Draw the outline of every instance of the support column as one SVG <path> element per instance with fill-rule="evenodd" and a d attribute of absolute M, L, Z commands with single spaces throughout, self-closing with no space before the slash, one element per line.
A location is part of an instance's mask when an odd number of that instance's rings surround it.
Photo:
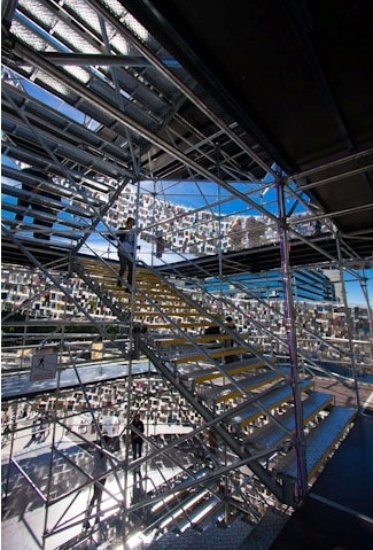
<path fill-rule="evenodd" d="M 361 411 L 361 407 L 357 375 L 357 371 L 355 357 L 354 346 L 353 341 L 352 320 L 348 304 L 344 273 L 343 264 L 343 260 L 340 245 L 339 237 L 337 234 L 336 241 L 337 249 L 342 290 L 343 303 L 346 317 L 347 331 L 347 335 L 349 343 L 351 365 L 352 371 L 352 375 L 354 383 L 354 389 L 356 396 L 357 408 L 359 414 Z"/>
<path fill-rule="evenodd" d="M 363 294 L 366 302 L 367 308 L 367 313 L 369 325 L 369 335 L 372 340 L 373 340 L 373 319 L 372 308 L 370 302 L 369 293 L 367 287 L 367 278 L 365 274 L 365 269 L 363 269 L 363 276 L 360 280 L 360 283 Z"/>
<path fill-rule="evenodd" d="M 281 268 L 283 277 L 284 299 L 286 330 L 290 363 L 289 381 L 293 395 L 295 422 L 295 431 L 293 439 L 297 457 L 297 483 L 295 499 L 298 504 L 301 503 L 307 491 L 307 469 L 305 447 L 305 439 L 303 427 L 303 418 L 301 394 L 299 386 L 299 375 L 297 359 L 297 339 L 295 323 L 295 313 L 292 289 L 291 274 L 291 269 L 289 259 L 290 249 L 284 192 L 284 183 L 282 179 L 278 178 L 276 184 L 279 213 L 279 230 L 281 262 Z"/>

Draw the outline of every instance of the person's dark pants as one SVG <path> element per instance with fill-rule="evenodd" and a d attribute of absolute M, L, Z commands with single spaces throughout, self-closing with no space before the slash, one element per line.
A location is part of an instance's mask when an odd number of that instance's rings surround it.
<path fill-rule="evenodd" d="M 137 441 L 133 441 L 132 444 L 132 448 L 133 458 L 134 460 L 142 456 L 142 445 L 143 441 L 141 440 Z"/>
<path fill-rule="evenodd" d="M 126 270 L 128 269 L 127 281 L 130 286 L 133 286 L 133 257 L 130 255 L 119 254 L 120 267 L 119 274 L 118 272 L 119 277 L 118 284 L 120 284 L 121 283 L 120 278 L 122 278 Z"/>
<path fill-rule="evenodd" d="M 101 505 L 103 489 L 98 485 L 94 483 L 94 488 L 93 495 L 90 502 L 89 507 L 93 508 L 94 505 L 97 500 L 97 508 L 100 509 Z M 106 480 L 106 478 L 104 478 L 100 480 L 100 484 L 104 487 Z"/>
<path fill-rule="evenodd" d="M 93 509 L 95 503 L 97 502 L 96 506 L 97 508 L 97 514 L 99 514 L 101 510 L 101 506 L 103 489 L 97 484 L 94 484 L 93 496 L 92 497 L 86 512 L 86 518 L 83 525 L 84 529 L 90 528 L 89 517 L 91 516 Z M 106 481 L 106 477 L 100 480 L 100 485 L 104 486 Z M 99 515 L 97 515 L 94 523 L 99 523 Z"/>

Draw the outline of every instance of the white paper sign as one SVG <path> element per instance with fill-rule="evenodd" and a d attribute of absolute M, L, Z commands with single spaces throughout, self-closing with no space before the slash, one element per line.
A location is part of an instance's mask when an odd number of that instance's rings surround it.
<path fill-rule="evenodd" d="M 35 381 L 48 379 L 52 379 L 56 377 L 57 367 L 57 354 L 37 354 L 32 357 L 31 373 L 30 378 L 31 381 Z"/>

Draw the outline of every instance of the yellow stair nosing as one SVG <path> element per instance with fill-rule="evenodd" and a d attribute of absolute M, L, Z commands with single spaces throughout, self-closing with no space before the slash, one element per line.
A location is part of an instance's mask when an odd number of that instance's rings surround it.
<path fill-rule="evenodd" d="M 248 363 L 244 365 L 239 366 L 238 367 L 228 371 L 230 375 L 241 374 L 239 373 L 245 372 L 249 370 L 253 370 L 262 367 L 266 364 L 262 361 L 260 361 L 256 363 Z M 226 376 L 223 372 L 218 371 L 215 371 L 204 374 L 201 374 L 195 378 L 196 385 L 197 384 L 207 381 L 219 378 Z"/>
<path fill-rule="evenodd" d="M 217 341 L 223 341 L 228 340 L 232 338 L 229 334 L 221 333 L 222 334 L 210 335 L 211 334 L 205 335 L 197 335 L 193 338 L 193 342 L 197 344 L 200 343 L 205 343 Z M 160 346 L 174 345 L 186 343 L 189 343 L 189 340 L 183 337 L 177 337 L 175 338 L 170 338 L 169 340 L 165 339 L 161 339 L 157 340 L 157 345 Z M 237 335 L 240 339 L 244 340 L 244 336 L 250 336 L 250 333 L 238 333 Z"/>
<path fill-rule="evenodd" d="M 206 350 L 206 354 L 194 355 L 187 356 L 183 357 L 183 356 L 177 358 L 173 360 L 173 363 L 179 364 L 182 363 L 197 362 L 206 359 L 206 355 L 213 359 L 225 357 L 244 353 L 248 351 L 246 348 L 240 347 L 228 347 L 226 348 L 219 348 L 220 351 Z"/>
<path fill-rule="evenodd" d="M 245 386 L 245 390 L 247 391 L 251 391 L 260 387 L 273 383 L 277 381 L 281 378 L 281 377 L 280 373 L 277 377 L 274 377 L 269 383 L 268 381 L 262 382 L 259 381 L 255 384 Z M 223 402 L 228 400 L 229 399 L 233 399 L 239 396 L 243 396 L 243 392 L 237 389 L 236 389 L 229 394 L 221 396 L 219 396 L 216 400 L 217 403 Z"/>

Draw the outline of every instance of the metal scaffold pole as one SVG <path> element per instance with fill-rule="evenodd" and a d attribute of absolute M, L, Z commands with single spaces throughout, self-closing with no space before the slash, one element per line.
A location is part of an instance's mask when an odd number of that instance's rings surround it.
<path fill-rule="evenodd" d="M 352 320 L 350 310 L 348 306 L 347 292 L 346 289 L 345 275 L 343 267 L 341 249 L 339 237 L 337 234 L 336 239 L 337 250 L 339 259 L 339 266 L 343 300 L 343 304 L 345 312 L 347 329 L 347 336 L 349 344 L 350 355 L 352 374 L 353 379 L 354 383 L 354 389 L 356 396 L 357 408 L 358 412 L 361 412 L 361 404 L 359 392 L 359 388 L 357 376 L 357 368 L 356 364 L 354 346 L 353 339 L 353 335 Z"/>
<path fill-rule="evenodd" d="M 365 274 L 365 268 L 363 271 L 363 276 L 360 280 L 360 283 L 363 294 L 366 301 L 367 307 L 367 314 L 368 318 L 369 328 L 368 332 L 371 339 L 372 341 L 373 339 L 373 321 L 372 308 L 370 302 L 369 294 L 367 286 L 367 278 Z M 370 359 L 373 359 L 372 355 Z"/>
<path fill-rule="evenodd" d="M 296 499 L 299 505 L 301 503 L 307 491 L 307 468 L 305 446 L 305 438 L 303 426 L 303 416 L 301 395 L 299 383 L 299 375 L 297 357 L 297 339 L 295 321 L 295 314 L 291 276 L 291 268 L 289 258 L 291 245 L 288 236 L 288 231 L 284 192 L 284 182 L 278 177 L 276 184 L 278 199 L 280 244 L 281 264 L 283 279 L 286 332 L 287 337 L 290 363 L 289 382 L 293 392 L 295 423 L 294 441 L 297 457 L 297 484 Z"/>

